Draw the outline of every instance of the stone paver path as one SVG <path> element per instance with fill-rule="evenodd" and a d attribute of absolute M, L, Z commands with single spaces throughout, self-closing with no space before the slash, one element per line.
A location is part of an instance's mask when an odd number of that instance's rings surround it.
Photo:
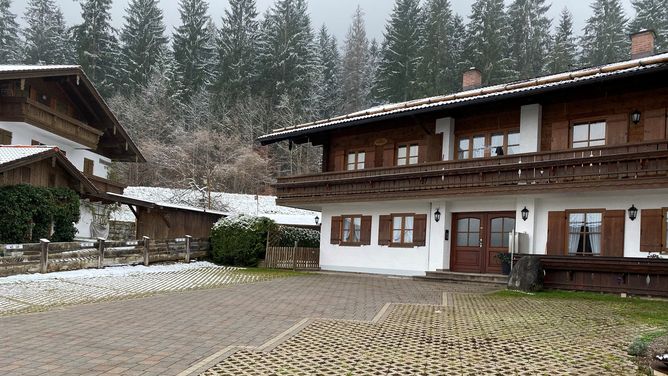
<path fill-rule="evenodd" d="M 376 323 L 335 320 L 315 320 L 296 335 L 270 351 L 243 349 L 231 353 L 229 357 L 202 375 L 207 376 L 232 375 L 634 375 L 637 367 L 626 352 L 629 341 L 644 330 L 625 322 L 608 304 L 582 301 L 554 301 L 523 298 L 502 298 L 479 294 L 447 294 L 446 305 L 397 304 L 391 307 L 387 316 Z"/>

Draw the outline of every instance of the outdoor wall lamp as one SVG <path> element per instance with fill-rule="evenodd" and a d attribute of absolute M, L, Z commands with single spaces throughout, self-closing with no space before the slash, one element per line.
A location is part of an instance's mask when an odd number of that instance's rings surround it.
<path fill-rule="evenodd" d="M 637 218 L 638 213 L 638 209 L 634 206 L 636 205 L 631 205 L 633 206 L 628 209 L 629 218 L 632 222 L 633 221 Z"/>
<path fill-rule="evenodd" d="M 639 110 L 635 110 L 631 115 L 631 121 L 636 125 L 640 122 L 641 118 L 641 113 Z"/>
<path fill-rule="evenodd" d="M 435 222 L 439 222 L 441 218 L 441 214 L 440 209 L 439 207 L 435 212 L 434 214 L 434 218 Z"/>
<path fill-rule="evenodd" d="M 525 206 L 523 210 L 521 212 L 522 217 L 523 221 L 527 221 L 529 216 L 529 211 L 526 206 Z"/>
<path fill-rule="evenodd" d="M 319 225 L 320 220 L 319 216 L 316 216 L 315 219 L 315 224 L 318 225 Z"/>

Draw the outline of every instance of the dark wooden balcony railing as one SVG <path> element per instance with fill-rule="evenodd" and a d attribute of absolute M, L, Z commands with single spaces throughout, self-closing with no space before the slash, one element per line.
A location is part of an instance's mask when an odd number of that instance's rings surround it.
<path fill-rule="evenodd" d="M 0 99 L 0 120 L 25 122 L 79 143 L 88 147 L 96 148 L 100 137 L 103 132 L 67 115 L 59 113 L 47 106 L 28 98 L 20 97 L 4 97 Z"/>
<path fill-rule="evenodd" d="M 108 193 L 123 194 L 126 185 L 107 179 L 97 176 L 89 174 L 85 174 L 85 175 L 101 193 Z"/>
<path fill-rule="evenodd" d="M 420 165 L 325 173 L 312 175 L 279 178 L 276 187 L 279 200 L 283 203 L 356 201 L 395 198 L 408 198 L 438 194 L 448 195 L 497 194 L 567 190 L 597 189 L 603 187 L 608 189 L 668 187 L 668 141 L 665 141 L 562 151 L 544 152 L 480 159 L 428 163 Z"/>

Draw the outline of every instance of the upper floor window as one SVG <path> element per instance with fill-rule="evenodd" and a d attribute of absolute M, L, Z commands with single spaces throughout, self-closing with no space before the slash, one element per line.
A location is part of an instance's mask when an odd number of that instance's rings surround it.
<path fill-rule="evenodd" d="M 606 124 L 604 121 L 596 122 L 574 124 L 572 132 L 572 148 L 580 148 L 598 146 L 604 146 L 606 142 L 605 138 L 606 134 Z"/>
<path fill-rule="evenodd" d="M 392 218 L 393 227 L 392 228 L 392 244 L 413 244 L 414 215 L 393 215 Z"/>
<path fill-rule="evenodd" d="M 349 152 L 347 156 L 347 170 L 351 171 L 354 170 L 361 170 L 365 168 L 366 154 L 365 152 Z"/>
<path fill-rule="evenodd" d="M 514 130 L 512 131 L 505 131 L 469 136 L 462 136 L 458 138 L 457 145 L 457 159 L 465 159 L 491 157 L 515 154 L 519 153 L 519 131 Z"/>
<path fill-rule="evenodd" d="M 418 163 L 419 149 L 418 144 L 404 144 L 398 146 L 397 151 L 397 166 L 413 165 Z"/>
<path fill-rule="evenodd" d="M 601 254 L 603 213 L 601 212 L 570 212 L 568 215 L 568 249 L 569 253 L 580 253 L 593 254 L 597 255 Z"/>

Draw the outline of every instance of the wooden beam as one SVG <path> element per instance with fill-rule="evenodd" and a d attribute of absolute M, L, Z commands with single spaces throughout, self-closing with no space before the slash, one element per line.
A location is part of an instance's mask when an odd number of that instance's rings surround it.
<path fill-rule="evenodd" d="M 137 220 L 139 220 L 139 218 L 136 210 L 132 205 L 128 204 L 127 205 Z"/>

